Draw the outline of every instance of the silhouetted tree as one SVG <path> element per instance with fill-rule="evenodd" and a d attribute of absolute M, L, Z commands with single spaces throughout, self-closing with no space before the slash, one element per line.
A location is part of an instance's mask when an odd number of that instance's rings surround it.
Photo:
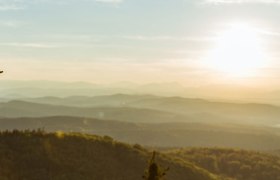
<path fill-rule="evenodd" d="M 155 161 L 156 156 L 156 152 L 154 151 L 151 159 L 149 163 L 148 169 L 146 171 L 144 176 L 142 177 L 146 180 L 161 180 L 166 174 L 166 172 L 170 169 L 168 168 L 163 170 Z"/>

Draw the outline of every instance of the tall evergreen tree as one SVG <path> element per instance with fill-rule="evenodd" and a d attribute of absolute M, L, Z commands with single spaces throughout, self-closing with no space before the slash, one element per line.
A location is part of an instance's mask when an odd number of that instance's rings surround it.
<path fill-rule="evenodd" d="M 166 174 L 166 172 L 170 169 L 168 168 L 164 170 L 155 162 L 156 154 L 156 152 L 154 151 L 151 159 L 149 163 L 148 169 L 146 171 L 144 176 L 142 177 L 146 180 L 162 180 L 162 179 Z"/>

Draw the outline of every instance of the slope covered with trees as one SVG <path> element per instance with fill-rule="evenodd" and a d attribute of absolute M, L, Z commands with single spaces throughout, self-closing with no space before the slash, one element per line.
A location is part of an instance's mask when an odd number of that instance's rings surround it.
<path fill-rule="evenodd" d="M 211 148 L 190 148 L 186 149 L 167 150 L 166 154 L 174 158 L 178 158 L 195 164 L 208 170 L 213 173 L 221 175 L 225 177 L 240 180 L 280 180 L 280 158 L 276 156 L 271 155 L 252 151 L 239 150 L 233 149 Z"/>
<path fill-rule="evenodd" d="M 65 134 L 61 132 L 51 133 L 46 133 L 42 131 L 19 131 L 15 130 L 11 132 L 8 131 L 0 133 L 0 179 L 14 180 L 18 179 L 39 180 L 47 180 L 51 179 L 56 180 L 72 180 L 80 179 L 85 180 L 134 180 L 141 179 L 151 154 L 138 145 L 132 146 L 115 141 L 109 137 L 104 137 L 82 134 Z M 192 164 L 181 161 L 172 161 L 168 158 L 163 156 L 159 156 L 156 161 L 164 167 L 171 168 L 167 175 L 167 179 L 174 179 L 186 180 L 184 179 L 207 180 L 216 179 L 216 177 L 207 171 Z"/>

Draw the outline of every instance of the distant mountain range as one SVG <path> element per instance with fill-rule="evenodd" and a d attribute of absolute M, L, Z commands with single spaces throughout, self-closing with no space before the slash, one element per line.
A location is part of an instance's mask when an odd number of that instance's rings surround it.
<path fill-rule="evenodd" d="M 130 82 L 124 82 L 105 84 L 100 84 L 84 82 L 67 82 L 45 81 L 16 81 L 0 80 L 0 98 L 2 101 L 20 98 L 24 98 L 48 96 L 62 97 L 73 96 L 95 96 L 117 94 L 119 93 L 124 94 L 129 94 L 133 95 L 138 94 L 150 94 L 160 96 L 169 96 L 192 97 L 197 97 L 207 99 L 240 102 L 250 102 L 274 104 L 280 105 L 280 90 L 273 88 L 268 89 L 257 87 L 231 85 L 222 85 L 216 84 L 197 87 L 191 86 L 185 86 L 175 82 L 151 83 L 145 84 L 141 84 Z"/>
<path fill-rule="evenodd" d="M 237 101 L 207 100 L 203 98 L 188 98 L 173 95 L 193 93 L 194 91 L 175 83 L 166 83 L 141 85 L 125 82 L 107 86 L 82 82 L 70 83 L 39 81 L 14 82 L 8 81 L 2 81 L 0 90 L 0 179 L 98 179 L 103 180 L 110 179 L 121 180 L 140 179 L 151 155 L 149 150 L 156 149 L 160 151 L 157 161 L 165 167 L 171 167 L 166 179 L 225 180 L 245 180 L 249 179 L 260 180 L 274 180 L 280 178 L 280 160 L 278 156 L 280 148 L 280 106 L 262 103 L 248 103 Z M 272 97 L 277 97 L 277 91 Z M 237 150 L 240 148 L 248 150 Z"/>
<path fill-rule="evenodd" d="M 0 103 L 0 117 L 33 117 L 56 116 L 72 116 L 90 118 L 96 118 L 110 120 L 117 120 L 131 122 L 148 122 L 153 123 L 157 122 L 184 121 L 192 120 L 184 115 L 168 112 L 158 110 L 141 108 L 131 107 L 113 107 L 109 106 L 93 107 L 76 107 L 60 105 L 54 105 L 35 103 L 28 102 L 22 101 L 11 101 L 6 103 Z"/>
<path fill-rule="evenodd" d="M 205 122 L 209 123 L 214 122 L 221 122 L 253 124 L 257 124 L 271 126 L 277 126 L 280 122 L 280 107 L 266 104 L 248 103 L 241 103 L 219 102 L 211 101 L 200 99 L 194 99 L 178 97 L 164 97 L 148 95 L 133 95 L 118 94 L 114 95 L 89 97 L 81 96 L 75 96 L 63 98 L 52 97 L 32 98 L 23 98 L 22 101 L 13 101 L 0 104 L 0 116 L 9 117 L 40 116 L 66 115 L 74 116 L 91 117 L 134 122 Z M 36 111 L 35 111 L 31 108 L 36 108 Z"/>
<path fill-rule="evenodd" d="M 187 94 L 185 87 L 177 83 L 161 83 L 139 84 L 126 82 L 107 84 L 96 84 L 84 82 L 66 82 L 44 81 L 0 81 L 0 98 L 5 99 L 12 99 L 28 97 L 54 96 L 58 97 L 77 96 L 89 96 L 106 95 L 119 93 L 130 94 L 147 94 L 168 95 L 166 96 L 175 95 L 180 95 Z"/>

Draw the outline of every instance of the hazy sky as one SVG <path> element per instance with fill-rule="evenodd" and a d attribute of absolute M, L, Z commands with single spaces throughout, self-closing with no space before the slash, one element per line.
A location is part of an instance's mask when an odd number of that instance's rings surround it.
<path fill-rule="evenodd" d="M 105 82 L 127 81 L 146 82 L 177 81 L 186 84 L 194 85 L 222 83 L 280 85 L 280 63 L 279 59 L 280 27 L 280 0 L 0 0 L 0 60 L 2 69 L 6 71 L 1 79 L 40 79 L 78 81 Z M 243 44 L 242 40 L 246 35 L 244 47 L 236 47 Z M 232 67 L 236 68 L 230 73 L 225 72 Z M 238 58 L 238 62 L 232 64 L 226 61 L 234 61 Z M 223 64 L 222 68 L 217 66 L 217 64 Z M 255 49 L 262 53 L 254 53 Z M 240 69 L 245 72 L 236 73 Z M 236 52 L 242 55 L 235 56 Z M 253 61 L 262 61 L 257 64 Z M 243 49 L 248 49 L 243 54 Z M 211 62 L 213 58 L 217 62 Z M 248 64 L 240 66 L 240 63 Z"/>

